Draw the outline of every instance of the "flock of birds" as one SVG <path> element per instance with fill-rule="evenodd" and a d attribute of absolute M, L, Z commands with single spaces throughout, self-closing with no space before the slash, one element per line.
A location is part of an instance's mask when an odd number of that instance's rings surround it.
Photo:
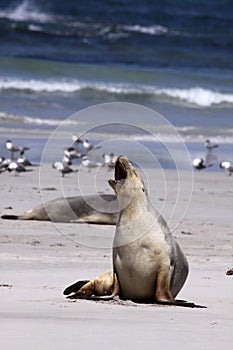
<path fill-rule="evenodd" d="M 89 169 L 89 172 L 93 168 L 105 166 L 109 168 L 114 168 L 117 157 L 114 153 L 108 154 L 103 154 L 103 162 L 96 162 L 92 160 L 88 157 L 88 152 L 92 150 L 100 148 L 100 146 L 93 147 L 95 146 L 87 139 L 83 140 L 73 134 L 72 139 L 72 145 L 65 148 L 63 154 L 62 161 L 55 161 L 51 166 L 56 169 L 61 173 L 63 177 L 67 174 L 73 172 L 77 172 L 79 169 L 73 169 L 71 166 L 74 160 L 78 159 L 81 160 L 81 165 Z"/>
<path fill-rule="evenodd" d="M 4 157 L 0 157 L 0 174 L 5 171 L 12 172 L 15 174 L 22 172 L 30 171 L 33 170 L 27 167 L 36 166 L 36 165 L 31 163 L 26 157 L 24 152 L 30 149 L 28 147 L 24 147 L 18 146 L 12 143 L 12 141 L 8 140 L 5 143 L 6 148 L 10 153 L 10 157 L 6 158 Z M 17 158 L 15 157 L 15 153 L 19 153 L 18 154 Z"/>
<path fill-rule="evenodd" d="M 212 150 L 220 146 L 217 144 L 212 143 L 208 138 L 205 142 L 204 146 L 207 148 L 207 153 L 204 160 L 204 158 L 196 158 L 192 161 L 192 165 L 195 169 L 200 170 L 202 170 L 208 167 L 210 167 L 214 165 L 217 159 L 217 157 L 213 154 Z M 233 171 L 233 165 L 231 162 L 227 161 L 223 160 L 225 161 L 221 161 L 219 165 L 220 168 L 225 170 L 228 174 L 228 175 L 232 175 Z"/>
<path fill-rule="evenodd" d="M 105 166 L 109 168 L 114 168 L 117 157 L 113 153 L 109 154 L 103 154 L 103 162 L 96 162 L 92 160 L 88 157 L 88 152 L 94 149 L 94 145 L 87 139 L 83 140 L 79 138 L 74 134 L 72 137 L 72 145 L 64 149 L 63 152 L 62 160 L 53 162 L 52 167 L 58 171 L 64 178 L 65 174 L 79 171 L 71 167 L 75 160 L 79 159 L 80 163 L 90 171 L 93 168 Z M 0 157 L 0 174 L 6 171 L 15 173 L 15 175 L 23 172 L 32 171 L 32 167 L 37 165 L 32 163 L 26 158 L 25 153 L 30 148 L 16 145 L 10 140 L 7 140 L 5 143 L 6 148 L 10 154 L 8 158 Z M 98 145 L 95 149 L 101 148 Z"/>
<path fill-rule="evenodd" d="M 114 153 L 106 154 L 102 154 L 103 162 L 95 162 L 88 157 L 88 152 L 94 149 L 100 148 L 100 146 L 95 147 L 88 139 L 83 140 L 73 134 L 71 146 L 67 147 L 63 150 L 62 161 L 55 161 L 51 166 L 64 176 L 69 173 L 76 172 L 79 170 L 71 167 L 75 160 L 79 159 L 81 165 L 89 169 L 89 171 L 93 168 L 107 166 L 109 169 L 114 168 L 117 157 Z M 8 140 L 5 143 L 6 149 L 10 152 L 10 156 L 8 158 L 0 157 L 0 173 L 7 171 L 12 172 L 15 174 L 33 170 L 30 168 L 37 165 L 32 163 L 25 157 L 25 152 L 29 150 L 29 148 L 15 145 L 12 141 Z M 206 140 L 205 145 L 207 152 L 205 158 L 195 158 L 192 162 L 192 166 L 199 171 L 212 166 L 217 162 L 217 158 L 212 150 L 220 146 L 217 144 L 213 144 L 210 140 Z M 231 176 L 233 172 L 233 164 L 229 161 L 224 160 L 220 162 L 219 167 L 225 170 Z M 18 156 L 14 157 L 17 152 Z"/>

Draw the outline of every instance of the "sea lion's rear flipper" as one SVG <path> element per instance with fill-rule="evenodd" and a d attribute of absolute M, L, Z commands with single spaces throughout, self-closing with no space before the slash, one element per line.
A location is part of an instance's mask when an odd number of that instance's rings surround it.
<path fill-rule="evenodd" d="M 73 291 L 73 294 L 67 296 L 68 299 L 80 299 L 80 298 L 84 299 L 88 299 L 94 295 L 95 295 L 95 279 L 89 281 L 83 280 L 85 281 L 79 281 L 74 284 L 66 289 L 63 293 L 65 294 L 65 291 L 67 294 L 65 295 L 72 293 Z"/>
<path fill-rule="evenodd" d="M 12 215 L 8 214 L 10 215 L 2 215 L 1 217 L 2 219 L 11 220 L 18 220 L 19 219 L 19 215 Z"/>
<path fill-rule="evenodd" d="M 70 299 L 78 299 L 101 300 L 112 300 L 114 296 L 119 295 L 119 286 L 117 278 L 113 271 L 108 271 L 89 281 L 87 280 L 83 280 L 79 281 L 72 285 L 66 288 L 63 293 Z M 71 293 L 74 294 L 67 295 Z"/>
<path fill-rule="evenodd" d="M 82 299 L 94 301 L 109 301 L 114 300 L 115 296 L 116 295 L 112 295 L 114 294 L 107 296 L 109 295 L 103 296 L 97 296 L 93 295 L 89 296 L 81 296 L 76 294 L 72 294 L 72 295 L 65 297 L 68 299 Z"/>
<path fill-rule="evenodd" d="M 6 214 L 1 216 L 2 219 L 11 220 L 33 220 L 34 218 L 32 214 L 32 210 L 30 210 L 26 212 L 25 213 L 20 215 Z"/>
<path fill-rule="evenodd" d="M 208 308 L 205 306 L 196 304 L 192 302 L 188 302 L 183 300 L 174 300 L 172 301 L 156 301 L 156 304 L 163 305 L 178 306 L 182 307 L 195 308 Z"/>
<path fill-rule="evenodd" d="M 89 280 L 81 280 L 83 281 L 79 281 L 67 287 L 63 292 L 64 295 L 69 295 L 69 294 L 78 292 L 80 288 L 82 288 L 85 284 L 89 282 Z M 71 298 L 73 296 L 70 296 L 67 298 Z"/>

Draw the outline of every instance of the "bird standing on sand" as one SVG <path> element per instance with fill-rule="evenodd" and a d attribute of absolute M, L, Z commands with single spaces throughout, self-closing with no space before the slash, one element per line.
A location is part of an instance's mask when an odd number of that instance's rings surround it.
<path fill-rule="evenodd" d="M 89 150 L 93 149 L 94 146 L 91 144 L 89 140 L 85 139 L 83 142 L 83 146 L 87 151 L 91 151 Z"/>
<path fill-rule="evenodd" d="M 89 150 L 93 148 L 93 144 L 92 146 L 91 143 L 90 144 L 89 140 L 85 139 L 84 142 L 82 139 L 75 135 L 72 136 L 73 144 L 74 144 L 78 146 L 81 144 L 84 148 Z"/>
<path fill-rule="evenodd" d="M 206 168 L 208 166 L 204 163 L 204 159 L 202 158 L 195 158 L 192 163 L 193 167 L 198 170 L 201 170 Z"/>
<path fill-rule="evenodd" d="M 62 163 L 66 165 L 68 165 L 68 166 L 73 164 L 72 159 L 66 155 L 64 155 L 62 159 Z"/>
<path fill-rule="evenodd" d="M 219 166 L 220 166 L 221 169 L 225 169 L 225 171 L 229 174 L 227 175 L 231 176 L 233 172 L 233 164 L 231 162 L 227 161 L 222 161 Z"/>
<path fill-rule="evenodd" d="M 205 142 L 205 144 L 204 144 L 206 148 L 210 151 L 215 148 L 219 147 L 219 145 L 217 144 L 212 143 L 208 138 Z"/>
<path fill-rule="evenodd" d="M 76 135 L 73 135 L 72 137 L 73 143 L 78 144 L 82 143 L 81 144 L 84 142 Z"/>
<path fill-rule="evenodd" d="M 91 160 L 86 156 L 85 155 L 82 159 L 82 165 L 88 168 L 93 168 L 102 166 L 102 163 L 96 162 L 95 162 Z"/>
<path fill-rule="evenodd" d="M 24 147 L 18 146 L 14 144 L 13 144 L 11 140 L 7 140 L 5 144 L 7 149 L 7 150 L 11 152 L 11 158 L 13 161 L 14 157 L 14 153 L 17 152 L 28 150 L 30 149 L 28 147 Z"/>
<path fill-rule="evenodd" d="M 23 172 L 31 171 L 33 169 L 27 170 L 23 165 L 16 163 L 18 162 L 12 161 L 8 166 L 7 170 L 10 172 L 13 172 L 14 174 L 15 175 L 20 173 Z"/>
<path fill-rule="evenodd" d="M 52 167 L 56 169 L 60 172 L 61 172 L 63 178 L 66 175 L 64 174 L 73 173 L 71 172 L 76 172 L 79 170 L 75 170 L 70 167 L 66 164 L 62 162 L 57 162 L 59 161 L 52 163 Z"/>
<path fill-rule="evenodd" d="M 7 170 L 8 167 L 11 162 L 11 159 L 9 158 L 0 157 L 0 173 L 1 173 Z"/>
<path fill-rule="evenodd" d="M 104 155 L 103 153 L 104 164 L 102 165 L 106 165 L 110 168 L 114 168 L 115 167 L 115 163 L 117 159 L 117 156 L 114 155 L 114 153 L 109 154 L 111 155 L 105 153 Z"/>
<path fill-rule="evenodd" d="M 76 148 L 72 147 L 68 147 L 64 149 L 64 155 L 70 159 L 71 160 L 79 158 L 81 158 L 82 155 Z"/>
<path fill-rule="evenodd" d="M 17 158 L 17 163 L 22 165 L 25 166 L 32 166 L 32 163 L 27 159 L 26 158 L 24 154 L 25 152 L 24 148 L 23 150 L 20 151 L 20 155 L 18 159 Z"/>
<path fill-rule="evenodd" d="M 72 138 L 74 144 L 79 150 L 80 144 L 81 146 L 82 152 L 80 153 L 83 153 L 82 156 L 86 155 L 88 152 L 94 148 L 94 145 L 87 139 L 84 140 L 84 141 L 80 138 L 75 135 L 73 135 Z"/>

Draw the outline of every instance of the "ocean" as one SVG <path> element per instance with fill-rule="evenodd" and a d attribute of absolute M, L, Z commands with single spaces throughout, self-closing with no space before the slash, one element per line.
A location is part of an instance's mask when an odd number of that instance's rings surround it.
<path fill-rule="evenodd" d="M 220 146 L 215 150 L 216 162 L 210 169 L 219 170 L 219 160 L 233 161 L 233 14 L 233 2 L 229 0 L 185 0 L 134 1 L 130 0 L 77 1 L 28 0 L 0 1 L 0 156 L 7 156 L 5 142 L 8 138 L 20 145 L 30 147 L 28 155 L 33 162 L 58 160 L 63 149 L 71 143 L 73 133 L 90 140 L 95 144 L 101 143 L 103 152 L 125 153 L 135 157 L 135 162 L 144 159 L 146 165 L 151 166 L 150 157 L 145 154 L 145 150 L 155 155 L 157 161 L 152 164 L 173 169 L 178 162 L 180 168 L 187 168 L 194 157 L 205 157 L 206 151 L 204 143 L 207 138 Z M 177 160 L 170 150 L 182 148 Z"/>

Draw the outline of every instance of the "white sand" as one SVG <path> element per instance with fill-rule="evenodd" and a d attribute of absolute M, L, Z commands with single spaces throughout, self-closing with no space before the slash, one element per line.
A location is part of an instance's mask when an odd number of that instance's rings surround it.
<path fill-rule="evenodd" d="M 82 278 L 91 278 L 111 268 L 111 243 L 115 227 L 101 227 L 82 224 L 55 224 L 48 222 L 0 220 L 0 263 L 1 267 L 0 288 L 0 345 L 2 349 L 88 349 L 210 349 L 232 349 L 233 337 L 233 276 L 226 276 L 226 271 L 233 266 L 232 196 L 233 192 L 233 179 L 220 172 L 195 172 L 191 203 L 185 217 L 182 216 L 189 202 L 190 184 L 190 174 L 183 172 L 180 193 L 175 212 L 169 223 L 172 228 L 176 226 L 174 233 L 187 256 L 190 264 L 190 272 L 187 282 L 177 297 L 205 305 L 208 309 L 192 309 L 177 307 L 130 304 L 122 305 L 109 302 L 102 303 L 82 300 L 74 302 L 66 300 L 61 293 L 66 286 Z M 39 168 L 35 168 L 33 172 L 16 176 L 6 173 L 1 174 L 1 193 L 0 214 L 11 213 L 18 214 L 41 203 L 41 192 L 46 199 L 57 198 L 61 193 L 60 187 L 61 179 L 55 170 L 44 166 L 42 185 L 39 181 Z M 164 201 L 164 185 L 156 170 L 147 171 L 150 179 L 150 194 L 160 210 L 165 202 L 164 216 L 168 219 L 177 197 L 176 171 L 166 171 L 167 187 L 166 201 Z M 65 195 L 78 195 L 77 174 L 70 174 L 63 180 Z M 106 170 L 98 184 L 98 189 L 111 194 L 106 181 L 111 175 Z M 86 172 L 82 189 L 87 192 L 92 175 Z M 57 191 L 48 190 L 39 191 L 40 186 L 44 188 L 56 187 Z M 92 244 L 95 248 L 89 247 L 83 243 Z"/>

